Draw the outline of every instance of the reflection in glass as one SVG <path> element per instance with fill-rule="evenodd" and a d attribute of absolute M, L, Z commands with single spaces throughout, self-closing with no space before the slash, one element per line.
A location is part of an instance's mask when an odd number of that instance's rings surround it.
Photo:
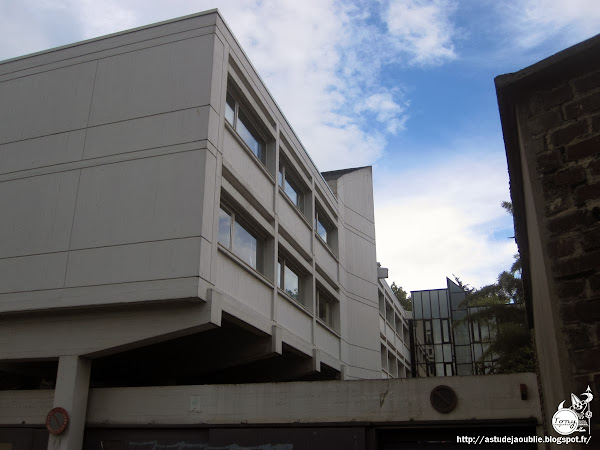
<path fill-rule="evenodd" d="M 299 276 L 294 272 L 286 264 L 284 271 L 284 289 L 286 293 L 291 297 L 298 301 L 299 297 Z"/>
<path fill-rule="evenodd" d="M 327 230 L 320 220 L 317 219 L 317 223 L 316 224 L 317 228 L 317 232 L 320 237 L 326 242 L 327 242 Z"/>
<path fill-rule="evenodd" d="M 448 306 L 447 292 L 445 291 L 441 291 L 443 292 L 439 292 L 439 296 L 440 316 L 441 318 L 445 318 L 449 317 Z"/>
<path fill-rule="evenodd" d="M 422 297 L 423 311 L 423 317 L 426 318 L 431 318 L 430 298 L 429 294 L 431 294 L 427 291 L 423 293 Z"/>
<path fill-rule="evenodd" d="M 299 203 L 299 196 L 295 189 L 292 186 L 288 181 L 286 178 L 285 182 L 285 186 L 284 190 L 287 195 L 290 199 L 296 206 L 300 206 Z"/>
<path fill-rule="evenodd" d="M 413 293 L 412 294 L 413 306 L 413 310 L 414 318 L 417 319 L 423 319 L 421 301 L 421 292 L 415 292 Z"/>
<path fill-rule="evenodd" d="M 449 344 L 444 344 L 443 347 L 444 361 L 449 362 L 453 361 L 452 360 L 452 352 L 451 345 Z"/>
<path fill-rule="evenodd" d="M 220 208 L 219 214 L 218 229 L 218 242 L 225 246 L 225 247 L 230 248 L 231 228 L 231 216 L 227 212 Z"/>
<path fill-rule="evenodd" d="M 234 125 L 235 109 L 235 101 L 231 95 L 227 93 L 226 102 L 225 118 L 232 126 Z"/>
<path fill-rule="evenodd" d="M 236 129 L 240 136 L 256 156 L 260 159 L 262 158 L 261 152 L 262 154 L 261 143 L 255 136 L 256 133 L 251 125 L 249 120 L 241 110 L 238 113 L 238 119 Z"/>
<path fill-rule="evenodd" d="M 443 342 L 450 342 L 449 333 L 449 328 L 448 321 L 449 320 L 445 319 L 443 320 L 442 321 L 442 332 Z"/>
<path fill-rule="evenodd" d="M 257 240 L 236 221 L 234 224 L 234 232 L 233 251 L 245 262 L 255 269 L 257 268 L 256 262 L 257 250 Z"/>
<path fill-rule="evenodd" d="M 440 320 L 434 319 L 433 321 L 432 319 L 433 327 L 433 335 L 434 343 L 438 344 L 442 342 L 441 329 L 441 327 Z"/>
<path fill-rule="evenodd" d="M 439 318 L 440 317 L 439 306 L 440 300 L 439 302 L 439 297 L 440 291 L 431 291 L 431 317 L 435 319 Z"/>

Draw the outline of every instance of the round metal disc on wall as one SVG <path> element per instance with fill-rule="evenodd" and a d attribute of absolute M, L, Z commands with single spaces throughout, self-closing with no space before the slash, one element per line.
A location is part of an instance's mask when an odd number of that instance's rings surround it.
<path fill-rule="evenodd" d="M 67 412 L 64 408 L 60 407 L 54 407 L 48 414 L 46 420 L 46 428 L 51 434 L 58 435 L 64 432 L 69 422 L 69 417 Z"/>
<path fill-rule="evenodd" d="M 456 394 L 454 390 L 448 386 L 444 385 L 439 385 L 432 390 L 430 396 L 430 402 L 433 408 L 437 411 L 441 413 L 448 413 L 452 411 L 456 408 L 457 402 L 457 398 Z"/>

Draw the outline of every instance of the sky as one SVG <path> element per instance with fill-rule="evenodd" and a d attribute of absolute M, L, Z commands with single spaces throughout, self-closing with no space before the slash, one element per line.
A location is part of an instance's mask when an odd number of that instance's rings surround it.
<path fill-rule="evenodd" d="M 476 288 L 496 281 L 497 275 L 511 265 L 516 249 L 511 217 L 499 206 L 503 200 L 510 200 L 506 160 L 493 80 L 495 76 L 519 70 L 600 32 L 600 0 L 221 0 L 0 0 L 0 60 L 15 57 L 217 7 L 319 169 L 323 171 L 369 165 L 373 166 L 377 258 L 389 271 L 388 284 L 394 282 L 408 291 L 445 287 L 445 277 L 456 277 Z"/>

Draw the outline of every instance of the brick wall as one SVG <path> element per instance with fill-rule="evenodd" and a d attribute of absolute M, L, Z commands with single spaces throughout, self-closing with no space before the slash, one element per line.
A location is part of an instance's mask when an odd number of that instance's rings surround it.
<path fill-rule="evenodd" d="M 550 261 L 550 274 L 560 305 L 561 333 L 570 355 L 570 368 L 577 390 L 576 394 L 583 392 L 589 383 L 595 396 L 600 396 L 600 70 L 564 81 L 531 95 L 529 103 L 530 114 L 527 125 L 533 139 L 537 175 L 545 202 L 543 211 L 538 210 L 542 223 L 542 240 L 547 257 Z"/>

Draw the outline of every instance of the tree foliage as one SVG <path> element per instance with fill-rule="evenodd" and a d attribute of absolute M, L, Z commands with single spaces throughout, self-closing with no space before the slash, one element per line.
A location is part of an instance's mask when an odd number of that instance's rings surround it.
<path fill-rule="evenodd" d="M 481 368 L 487 373 L 502 373 L 531 372 L 535 371 L 534 361 L 535 357 L 526 315 L 522 283 L 520 278 L 521 270 L 520 256 L 516 254 L 514 262 L 509 270 L 500 273 L 496 282 L 478 289 L 473 289 L 463 283 L 456 277 L 457 284 L 465 289 L 468 294 L 466 300 L 467 304 L 474 312 L 470 314 L 468 320 L 472 323 L 478 322 L 495 328 L 496 332 L 495 340 L 490 344 L 482 359 L 489 360 L 491 355 L 494 355 L 494 367 Z M 512 214 L 512 203 L 503 201 L 502 207 Z"/>
<path fill-rule="evenodd" d="M 401 304 L 405 311 L 412 311 L 412 303 L 409 297 L 409 294 L 405 291 L 404 291 L 402 287 L 397 285 L 394 281 L 390 287 L 394 294 Z"/>

